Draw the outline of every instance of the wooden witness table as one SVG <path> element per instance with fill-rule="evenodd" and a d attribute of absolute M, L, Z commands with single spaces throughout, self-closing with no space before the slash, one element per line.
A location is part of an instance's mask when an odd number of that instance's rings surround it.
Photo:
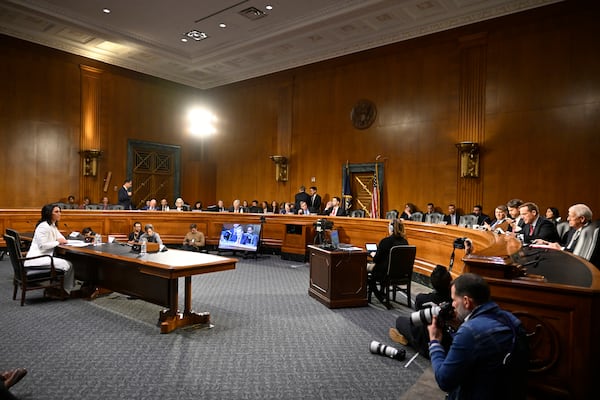
<path fill-rule="evenodd" d="M 191 252 L 171 249 L 165 252 L 151 253 L 142 256 L 132 251 L 130 246 L 114 243 L 106 243 L 97 246 L 76 247 L 62 244 L 57 250 L 60 255 L 74 264 L 76 278 L 90 285 L 137 297 L 143 300 L 166 307 L 159 315 L 161 333 L 168 333 L 182 326 L 198 324 L 210 324 L 210 316 L 208 312 L 197 313 L 193 311 L 191 302 L 192 292 L 192 276 L 201 274 L 235 269 L 237 259 L 202 253 Z M 185 301 L 183 313 L 178 308 L 178 280 L 181 276 L 185 278 Z"/>

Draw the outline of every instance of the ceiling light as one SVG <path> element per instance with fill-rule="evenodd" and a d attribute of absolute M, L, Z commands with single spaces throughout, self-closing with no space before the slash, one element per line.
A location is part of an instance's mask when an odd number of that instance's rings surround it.
<path fill-rule="evenodd" d="M 221 23 L 220 22 L 219 27 L 224 28 L 228 27 L 227 26 L 225 23 Z"/>
<path fill-rule="evenodd" d="M 268 10 L 272 10 L 273 8 L 273 6 L 271 5 L 267 5 L 264 7 Z"/>
<path fill-rule="evenodd" d="M 107 14 L 111 13 L 111 10 L 107 8 L 104 8 L 102 11 Z"/>
<path fill-rule="evenodd" d="M 240 11 L 239 10 L 239 14 L 251 20 L 256 20 L 264 17 L 268 14 L 254 7 L 250 7 Z"/>
<path fill-rule="evenodd" d="M 209 36 L 204 32 L 203 32 L 196 30 L 192 30 L 186 33 L 185 32 L 185 36 L 194 40 L 199 41 L 206 39 Z"/>
<path fill-rule="evenodd" d="M 187 42 L 189 40 L 186 38 L 181 38 L 182 43 L 183 42 Z"/>

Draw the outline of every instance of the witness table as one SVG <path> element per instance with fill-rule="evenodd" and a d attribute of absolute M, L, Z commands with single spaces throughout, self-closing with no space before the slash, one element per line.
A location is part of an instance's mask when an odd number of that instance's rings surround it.
<path fill-rule="evenodd" d="M 73 262 L 76 279 L 81 280 L 95 287 L 99 287 L 137 297 L 143 300 L 166 307 L 159 315 L 161 333 L 168 333 L 180 327 L 195 324 L 210 324 L 210 316 L 209 312 L 195 313 L 190 306 L 192 293 L 191 278 L 194 275 L 235 269 L 237 259 L 207 254 L 170 249 L 166 252 L 150 253 L 143 256 L 132 251 L 130 246 L 114 243 L 107 243 L 97 246 L 76 247 L 68 245 L 62 245 L 56 250 L 62 257 Z M 185 278 L 185 305 L 182 313 L 178 308 L 178 280 L 181 276 Z"/>

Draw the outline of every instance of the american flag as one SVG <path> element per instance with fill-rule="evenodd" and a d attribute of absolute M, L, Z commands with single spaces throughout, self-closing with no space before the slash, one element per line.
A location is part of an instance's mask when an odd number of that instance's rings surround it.
<path fill-rule="evenodd" d="M 380 218 L 379 211 L 379 188 L 376 174 L 374 174 L 373 181 L 373 188 L 371 202 L 371 218 Z"/>

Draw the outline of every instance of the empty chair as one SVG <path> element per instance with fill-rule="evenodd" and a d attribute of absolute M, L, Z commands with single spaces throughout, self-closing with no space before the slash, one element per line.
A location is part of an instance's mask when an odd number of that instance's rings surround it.
<path fill-rule="evenodd" d="M 109 210 L 124 210 L 124 206 L 122 205 L 116 204 L 114 204 L 109 206 Z"/>
<path fill-rule="evenodd" d="M 385 218 L 390 220 L 397 219 L 399 215 L 399 213 L 398 211 L 394 209 L 395 210 L 390 210 L 386 212 L 386 214 Z"/>
<path fill-rule="evenodd" d="M 87 210 L 103 210 L 103 205 L 95 204 L 89 204 L 84 208 Z"/>
<path fill-rule="evenodd" d="M 410 219 L 412 221 L 418 222 L 422 222 L 423 220 L 423 213 L 419 212 L 415 212 L 411 214 Z"/>
<path fill-rule="evenodd" d="M 414 262 L 416 254 L 416 246 L 412 245 L 401 245 L 392 247 L 389 254 L 387 271 L 385 275 L 381 280 L 376 282 L 383 294 L 386 307 L 390 309 L 390 290 L 392 293 L 392 300 L 396 302 L 396 292 L 399 290 L 405 292 L 407 297 L 407 304 L 410 309 L 411 305 L 411 297 L 410 293 Z M 368 300 L 370 303 L 372 293 L 368 289 Z M 369 274 L 368 279 L 376 279 L 373 274 Z M 405 285 L 405 289 L 400 287 Z"/>
<path fill-rule="evenodd" d="M 556 226 L 556 228 L 560 239 L 561 237 L 561 240 L 568 231 L 569 231 L 570 227 L 568 222 L 566 221 L 560 221 Z"/>
<path fill-rule="evenodd" d="M 64 271 L 55 269 L 54 264 L 54 257 L 47 255 L 27 258 L 22 256 L 15 238 L 5 233 L 4 238 L 6 242 L 14 272 L 13 283 L 14 287 L 13 294 L 13 300 L 16 299 L 17 292 L 19 287 L 21 288 L 21 307 L 25 303 L 26 292 L 32 290 L 54 288 L 60 291 L 61 298 L 64 299 Z M 48 264 L 41 266 L 34 266 L 24 267 L 24 261 L 32 259 L 37 259 L 40 258 L 48 258 Z"/>
<path fill-rule="evenodd" d="M 16 230 L 10 228 L 6 228 L 5 230 L 6 234 L 7 234 L 15 238 L 17 245 L 21 251 L 21 256 L 25 256 L 25 255 L 29 248 L 30 243 L 25 241 L 21 240 L 20 235 Z"/>
<path fill-rule="evenodd" d="M 478 216 L 470 214 L 468 215 L 464 215 L 460 217 L 459 222 L 459 226 L 462 226 L 470 228 L 477 224 L 478 220 Z"/>
<path fill-rule="evenodd" d="M 425 217 L 425 221 L 423 222 L 434 224 L 438 224 L 443 221 L 444 217 L 444 215 L 440 213 L 434 212 L 435 213 L 427 214 Z"/>
<path fill-rule="evenodd" d="M 363 210 L 352 210 L 350 214 L 350 217 L 359 218 L 364 218 L 365 216 L 365 211 Z"/>

